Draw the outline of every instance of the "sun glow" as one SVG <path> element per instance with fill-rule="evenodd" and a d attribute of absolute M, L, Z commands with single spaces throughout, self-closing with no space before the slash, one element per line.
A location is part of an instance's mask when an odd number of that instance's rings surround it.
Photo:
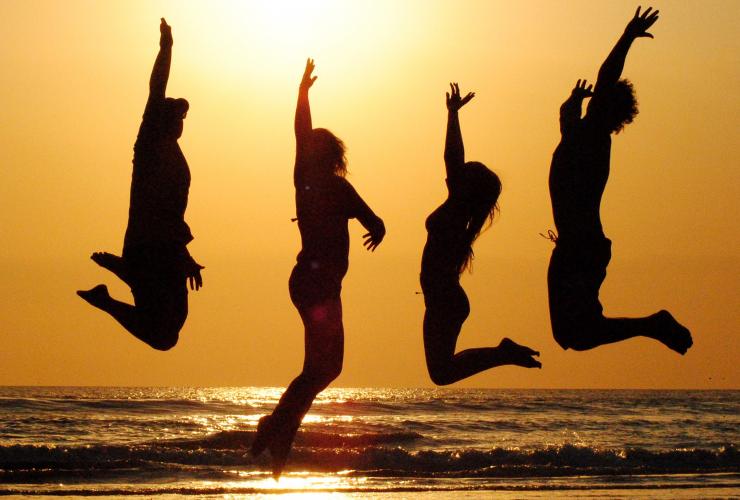
<path fill-rule="evenodd" d="M 277 70 L 279 78 L 292 77 L 302 68 L 294 68 L 308 57 L 315 57 L 324 69 L 331 60 L 341 64 L 345 73 L 354 71 L 348 65 L 348 61 L 354 61 L 362 68 L 369 64 L 390 58 L 408 33 L 408 17 L 403 6 L 388 2 L 321 0 L 306 2 L 297 0 L 253 1 L 224 0 L 207 4 L 190 3 L 179 6 L 171 21 L 176 30 L 176 43 L 189 44 L 186 49 L 201 66 L 207 65 L 221 77 L 236 73 L 245 77 L 257 71 L 264 77 Z"/>

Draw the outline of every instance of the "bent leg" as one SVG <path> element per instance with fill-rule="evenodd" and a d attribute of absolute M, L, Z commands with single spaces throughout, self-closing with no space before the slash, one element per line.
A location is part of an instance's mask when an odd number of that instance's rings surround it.
<path fill-rule="evenodd" d="M 132 278 L 131 273 L 125 259 L 116 255 L 106 252 L 94 252 L 90 257 L 95 263 L 111 272 L 130 287 L 132 287 Z"/>
<path fill-rule="evenodd" d="M 317 394 L 326 388 L 341 373 L 343 360 L 344 336 L 342 317 L 342 305 L 340 299 L 335 299 L 299 311 L 305 327 L 305 343 L 304 364 L 302 372 L 290 385 L 282 397 L 278 406 L 281 412 L 293 414 L 302 419 L 310 407 Z"/>
<path fill-rule="evenodd" d="M 77 294 L 82 298 L 95 307 L 109 314 L 126 329 L 138 337 L 134 332 L 139 330 L 139 318 L 135 307 L 129 304 L 113 299 L 109 294 L 107 287 L 102 284 L 86 291 L 78 290 Z"/>
<path fill-rule="evenodd" d="M 531 368 L 541 367 L 541 363 L 532 357 L 539 356 L 539 352 L 518 344 L 507 338 L 503 339 L 497 347 L 476 348 L 468 349 L 455 353 L 455 345 L 460 330 L 458 326 L 451 323 L 444 325 L 444 320 L 440 321 L 439 315 L 426 311 L 424 321 L 424 341 L 427 366 L 431 380 L 438 385 L 448 385 L 494 367 L 506 365 L 513 365 Z"/>
<path fill-rule="evenodd" d="M 551 323 L 554 337 L 564 350 L 569 348 L 579 351 L 588 350 L 599 346 L 622 341 L 635 337 L 642 336 L 657 340 L 678 353 L 684 354 L 692 344 L 690 332 L 673 318 L 669 312 L 662 310 L 649 316 L 634 318 L 608 318 L 603 315 L 603 309 L 598 297 L 600 287 L 606 275 L 606 264 L 600 269 L 578 268 L 556 249 L 552 256 L 548 272 L 548 289 Z"/>
<path fill-rule="evenodd" d="M 269 447 L 272 460 L 273 476 L 278 477 L 283 469 L 294 438 L 302 420 L 310 408 L 316 396 L 341 374 L 343 358 L 344 338 L 342 319 L 342 305 L 340 299 L 331 299 L 311 307 L 298 307 L 305 329 L 305 354 L 303 370 L 300 375 L 293 380 L 282 396 L 272 414 L 261 419 L 258 427 L 258 431 L 251 449 L 253 455 L 259 455 L 265 448 Z"/>
<path fill-rule="evenodd" d="M 565 349 L 569 347 L 577 351 L 589 350 L 599 346 L 618 342 L 636 337 L 646 337 L 659 341 L 672 350 L 684 355 L 693 343 L 689 330 L 682 325 L 666 310 L 662 310 L 649 316 L 634 318 L 611 318 L 602 316 L 582 325 L 574 331 L 560 333 L 560 337 L 566 337 L 570 340 Z"/>
<path fill-rule="evenodd" d="M 461 286 L 456 285 L 435 298 L 435 292 L 427 290 L 425 297 L 426 307 L 423 326 L 425 353 L 428 371 L 433 382 L 438 385 L 448 385 L 491 368 L 504 365 L 516 365 L 524 367 L 541 367 L 540 363 L 534 359 L 540 353 L 505 338 L 497 347 L 474 348 L 455 353 L 457 340 L 463 324 L 469 313 L 469 302 Z"/>
<path fill-rule="evenodd" d="M 170 283 L 163 286 L 156 286 L 150 283 L 151 286 L 132 289 L 136 306 L 137 319 L 138 323 L 135 331 L 129 330 L 135 336 L 155 349 L 165 351 L 175 346 L 179 338 L 179 333 L 188 315 L 188 306 L 186 285 L 184 279 L 179 283 Z"/>
<path fill-rule="evenodd" d="M 152 294 L 150 290 L 145 293 L 134 293 L 135 301 L 135 306 L 111 298 L 105 285 L 99 285 L 88 291 L 77 291 L 78 295 L 95 307 L 104 311 L 109 314 L 130 333 L 153 348 L 159 350 L 167 350 L 173 347 L 178 341 L 179 333 L 187 316 L 187 292 L 182 284 L 183 290 L 172 290 L 157 294 Z"/>

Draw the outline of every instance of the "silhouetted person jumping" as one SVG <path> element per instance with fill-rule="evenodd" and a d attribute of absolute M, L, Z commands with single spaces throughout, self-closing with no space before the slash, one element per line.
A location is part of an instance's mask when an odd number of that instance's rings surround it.
<path fill-rule="evenodd" d="M 91 257 L 94 262 L 111 271 L 131 288 L 135 306 L 111 298 L 105 285 L 99 285 L 89 290 L 76 292 L 86 301 L 109 314 L 138 339 L 158 350 L 168 350 L 175 345 L 188 313 L 186 280 L 190 281 L 191 290 L 202 287 L 201 268 L 188 253 L 186 246 L 193 238 L 184 218 L 190 182 L 189 168 L 177 141 L 183 130 L 183 121 L 190 106 L 186 100 L 165 97 L 170 68 L 173 41 L 170 27 L 162 17 L 160 28 L 160 50 L 156 58 L 150 81 L 150 92 L 134 149 L 133 170 L 128 224 L 121 257 L 105 252 L 96 252 Z"/>
<path fill-rule="evenodd" d="M 305 358 L 302 372 L 288 387 L 272 414 L 261 418 L 251 452 L 256 457 L 267 447 L 271 455 L 273 474 L 276 478 L 281 474 L 297 430 L 317 394 L 326 388 L 340 373 L 342 368 L 344 335 L 342 320 L 341 284 L 348 268 L 349 241 L 348 220 L 356 217 L 368 232 L 364 236 L 364 246 L 373 252 L 386 235 L 384 225 L 345 178 L 346 172 L 345 148 L 343 142 L 326 129 L 312 127 L 308 92 L 317 77 L 312 77 L 314 62 L 309 58 L 300 85 L 295 119 L 296 151 L 294 178 L 297 219 L 302 245 L 289 281 L 290 296 L 302 319 L 305 329 Z"/>
<path fill-rule="evenodd" d="M 549 177 L 549 184 L 555 225 L 558 232 L 548 271 L 550 315 L 554 338 L 564 349 L 585 350 L 638 336 L 644 336 L 658 340 L 674 351 L 684 354 L 692 344 L 691 333 L 664 310 L 643 318 L 606 318 L 598 296 L 611 256 L 611 241 L 604 236 L 600 216 L 600 204 L 610 170 L 611 134 L 619 132 L 638 112 L 632 85 L 628 80 L 620 78 L 628 51 L 634 40 L 641 37 L 654 38 L 647 30 L 658 20 L 658 12 L 648 8 L 641 16 L 639 6 L 635 15 L 601 67 L 593 93 L 585 80 L 579 80 L 560 110 L 561 141 L 554 152 Z M 586 97 L 591 97 L 585 116 L 581 118 L 581 104 Z"/>
<path fill-rule="evenodd" d="M 497 175 L 480 162 L 465 162 L 464 148 L 458 115 L 458 110 L 475 96 L 472 92 L 461 98 L 458 85 L 453 83 L 447 97 L 448 118 L 444 156 L 447 178 L 448 198 L 425 219 L 428 236 L 423 252 L 421 268 L 421 282 L 426 309 L 423 326 L 427 367 L 432 381 L 439 385 L 447 385 L 494 367 L 504 365 L 516 365 L 524 367 L 541 367 L 541 363 L 533 358 L 540 354 L 505 337 L 497 347 L 475 348 L 455 353 L 457 340 L 463 324 L 470 312 L 469 300 L 460 284 L 460 275 L 470 264 L 473 258 L 472 246 L 486 223 L 492 221 L 502 186 Z"/>

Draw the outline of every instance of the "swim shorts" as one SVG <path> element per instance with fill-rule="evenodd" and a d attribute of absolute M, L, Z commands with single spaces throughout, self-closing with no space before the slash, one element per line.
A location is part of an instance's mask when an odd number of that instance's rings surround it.
<path fill-rule="evenodd" d="M 570 339 L 575 336 L 587 335 L 594 330 L 603 319 L 603 308 L 599 300 L 599 290 L 606 276 L 606 270 L 611 257 L 611 240 L 604 238 L 575 242 L 558 239 L 550 261 L 548 272 L 548 290 L 551 322 L 555 340 L 566 350 L 571 344 Z"/>

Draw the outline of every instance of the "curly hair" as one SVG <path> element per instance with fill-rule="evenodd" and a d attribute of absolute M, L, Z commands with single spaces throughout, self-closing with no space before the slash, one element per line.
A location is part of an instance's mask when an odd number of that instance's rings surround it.
<path fill-rule="evenodd" d="M 620 79 L 615 85 L 606 91 L 606 97 L 605 102 L 607 103 L 609 119 L 610 131 L 617 134 L 628 124 L 632 122 L 634 118 L 638 113 L 638 104 L 635 94 L 633 84 L 627 79 Z"/>

